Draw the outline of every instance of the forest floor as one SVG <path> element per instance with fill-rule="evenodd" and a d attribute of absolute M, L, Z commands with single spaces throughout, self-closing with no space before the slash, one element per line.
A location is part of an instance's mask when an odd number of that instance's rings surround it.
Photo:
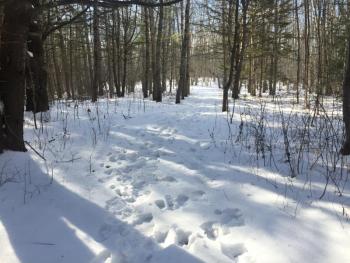
<path fill-rule="evenodd" d="M 97 107 L 89 102 L 58 102 L 52 106 L 50 120 L 40 127 L 40 115 L 37 116 L 39 129 L 35 131 L 32 115 L 26 114 L 25 138 L 45 160 L 28 147 L 28 153 L 7 152 L 0 156 L 0 262 L 46 263 L 60 262 L 179 263 L 206 262 L 210 263 L 241 262 L 350 262 L 350 211 L 350 186 L 346 184 L 349 159 L 335 161 L 335 170 L 325 190 L 326 170 L 317 160 L 312 162 L 313 155 L 302 154 L 299 170 L 292 149 L 291 160 L 286 162 L 285 151 L 286 142 L 280 127 L 268 123 L 282 106 L 270 102 L 270 97 L 264 105 L 256 99 L 245 95 L 237 104 L 230 124 L 230 116 L 221 112 L 221 91 L 215 87 L 196 86 L 181 105 L 175 105 L 173 96 L 167 96 L 162 103 L 139 99 L 136 95 L 116 100 L 100 100 Z M 283 102 L 283 109 L 298 110 Z M 263 110 L 267 120 L 257 117 Z M 246 117 L 257 118 L 257 122 L 249 121 Z"/>

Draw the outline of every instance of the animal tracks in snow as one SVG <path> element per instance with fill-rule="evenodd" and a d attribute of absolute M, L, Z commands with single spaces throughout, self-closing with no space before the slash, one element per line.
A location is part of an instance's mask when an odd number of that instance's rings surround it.
<path fill-rule="evenodd" d="M 172 226 L 171 228 L 165 231 L 156 230 L 153 234 L 153 238 L 155 239 L 157 243 L 161 243 L 165 246 L 169 246 L 175 244 L 179 246 L 185 246 L 189 245 L 190 239 L 191 234 L 192 236 L 192 231 L 186 231 L 176 226 Z"/>
<path fill-rule="evenodd" d="M 196 191 L 192 191 L 190 195 L 191 195 L 191 200 L 195 201 L 199 201 L 204 199 L 203 198 L 205 197 L 205 192 L 201 190 L 194 190 Z"/>
<path fill-rule="evenodd" d="M 148 223 L 152 221 L 153 220 L 153 216 L 152 213 L 146 213 L 142 214 L 139 214 L 135 220 L 133 221 L 133 225 L 140 225 L 144 223 Z"/>
<path fill-rule="evenodd" d="M 247 252 L 247 250 L 243 243 L 239 243 L 237 244 L 222 244 L 220 245 L 221 249 L 221 252 L 229 258 L 233 260 L 236 260 L 238 257 Z"/>
<path fill-rule="evenodd" d="M 166 195 L 165 197 L 167 208 L 167 209 L 171 210 L 175 210 L 182 207 L 186 204 L 189 199 L 188 195 L 180 194 L 175 198 L 174 198 L 170 195 Z"/>
<path fill-rule="evenodd" d="M 156 200 L 155 202 L 156 206 L 160 209 L 164 209 L 166 206 L 165 202 L 164 201 L 164 200 L 159 199 L 161 200 Z"/>
<path fill-rule="evenodd" d="M 115 196 L 106 201 L 105 208 L 119 219 L 128 223 L 130 227 L 139 230 L 146 230 L 155 242 L 163 247 L 168 247 L 173 245 L 187 249 L 198 247 L 206 251 L 215 242 L 217 251 L 230 262 L 236 262 L 238 258 L 247 251 L 243 243 L 239 242 L 230 244 L 224 242 L 228 235 L 232 233 L 232 228 L 244 225 L 244 218 L 241 210 L 234 208 L 224 208 L 216 209 L 206 222 L 199 224 L 194 221 L 197 227 L 187 231 L 188 225 L 182 225 L 182 217 L 191 216 L 187 211 L 196 212 L 196 208 L 208 204 L 212 197 L 212 193 L 206 187 L 205 181 L 197 175 L 201 173 L 206 157 L 205 152 L 211 150 L 211 142 L 193 142 L 178 134 L 178 130 L 165 126 L 150 126 L 143 130 L 132 130 L 128 135 L 141 139 L 142 143 L 128 139 L 112 151 L 108 153 L 105 161 L 100 163 L 95 173 L 100 183 L 105 185 Z M 102 241 L 109 239 L 114 235 L 123 237 L 123 229 L 119 230 L 117 226 L 107 222 L 100 227 L 98 233 Z M 179 141 L 183 146 L 184 152 L 174 149 L 170 142 Z M 174 221 L 175 215 L 179 215 L 179 221 Z M 183 167 L 175 172 L 176 166 Z"/>
<path fill-rule="evenodd" d="M 218 216 L 218 220 L 208 221 L 202 224 L 201 227 L 205 234 L 209 239 L 215 240 L 221 235 L 225 235 L 229 233 L 229 231 L 230 227 L 234 227 L 243 226 L 244 224 L 244 219 L 241 210 L 236 208 L 235 209 L 229 208 L 223 210 L 215 209 L 214 214 Z"/>
<path fill-rule="evenodd" d="M 177 182 L 177 181 L 174 177 L 170 176 L 159 176 L 157 179 L 157 181 L 162 182 Z"/>

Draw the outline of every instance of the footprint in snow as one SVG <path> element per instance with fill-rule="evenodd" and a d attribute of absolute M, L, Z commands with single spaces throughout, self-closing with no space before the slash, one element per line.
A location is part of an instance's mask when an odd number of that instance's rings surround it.
<path fill-rule="evenodd" d="M 106 210 L 110 212 L 111 214 L 122 215 L 125 210 L 128 209 L 126 201 L 125 201 L 118 196 L 106 201 L 105 206 Z"/>
<path fill-rule="evenodd" d="M 215 214 L 220 216 L 220 222 L 221 224 L 233 227 L 236 226 L 240 226 L 244 225 L 244 220 L 243 215 L 241 210 L 237 208 L 231 209 L 233 208 L 227 208 L 223 210 L 217 209 L 214 212 Z"/>
<path fill-rule="evenodd" d="M 136 201 L 134 197 L 128 197 L 124 199 L 126 202 L 130 203 L 134 203 Z"/>
<path fill-rule="evenodd" d="M 125 154 L 121 153 L 118 157 L 119 160 L 127 160 L 127 159 Z"/>
<path fill-rule="evenodd" d="M 181 246 L 185 246 L 189 244 L 189 238 L 192 233 L 189 231 L 185 231 L 181 229 L 177 229 L 175 230 L 176 236 L 176 244 Z"/>
<path fill-rule="evenodd" d="M 153 236 L 157 243 L 164 243 L 165 240 L 168 234 L 168 231 L 164 232 L 160 231 L 155 231 L 153 235 Z"/>
<path fill-rule="evenodd" d="M 138 157 L 138 154 L 135 152 L 127 154 L 126 158 L 128 159 L 126 160 L 132 161 L 136 161 Z"/>
<path fill-rule="evenodd" d="M 117 162 L 117 158 L 114 156 L 110 156 L 109 159 L 110 162 Z"/>
<path fill-rule="evenodd" d="M 131 183 L 134 189 L 138 189 L 139 190 L 144 188 L 147 184 L 148 183 L 144 180 L 141 179 L 137 180 L 136 180 Z"/>
<path fill-rule="evenodd" d="M 189 199 L 189 197 L 183 194 L 181 194 L 177 196 L 176 200 L 175 200 L 178 206 L 180 207 L 186 204 L 186 203 Z"/>
<path fill-rule="evenodd" d="M 234 209 L 228 208 L 223 210 L 215 209 L 214 214 L 219 216 L 219 219 L 216 221 L 208 221 L 204 223 L 200 226 L 203 230 L 205 234 L 209 239 L 216 240 L 219 236 L 220 234 L 225 235 L 229 233 L 229 228 L 231 227 L 235 227 L 244 225 L 244 219 L 241 210 L 236 208 Z"/>
<path fill-rule="evenodd" d="M 201 190 L 196 190 L 192 192 L 191 193 L 191 200 L 196 201 L 202 200 L 204 197 L 205 196 L 205 192 Z"/>
<path fill-rule="evenodd" d="M 175 210 L 179 208 L 184 206 L 187 202 L 189 199 L 189 197 L 183 194 L 180 194 L 174 199 L 172 196 L 168 195 L 165 196 L 166 203 L 169 210 Z"/>
<path fill-rule="evenodd" d="M 108 181 L 113 178 L 114 178 L 113 174 L 112 176 L 108 176 L 103 178 L 99 178 L 98 181 L 100 183 L 104 183 Z M 109 175 L 108 173 L 107 175 Z"/>
<path fill-rule="evenodd" d="M 133 225 L 140 225 L 144 223 L 150 223 L 153 219 L 153 217 L 152 213 L 144 213 L 146 214 L 141 214 L 137 216 L 137 218 L 133 221 Z"/>
<path fill-rule="evenodd" d="M 109 169 L 103 172 L 107 175 L 111 175 L 113 171 L 113 169 Z"/>
<path fill-rule="evenodd" d="M 192 234 L 192 232 L 183 230 L 184 229 L 177 228 L 176 226 L 169 229 L 171 230 L 165 231 L 155 231 L 153 235 L 154 239 L 159 243 L 164 243 L 165 246 L 175 245 L 182 246 L 187 246 L 189 243 L 190 237 Z"/>
<path fill-rule="evenodd" d="M 204 233 L 208 238 L 212 240 L 216 240 L 218 237 L 221 229 L 219 224 L 217 222 L 213 221 L 210 221 L 203 223 L 200 227 L 203 229 Z"/>
<path fill-rule="evenodd" d="M 139 169 L 146 165 L 146 159 L 142 157 L 143 158 L 140 158 L 136 160 L 135 159 L 135 163 L 132 165 L 135 169 Z"/>
<path fill-rule="evenodd" d="M 164 209 L 166 205 L 164 201 L 165 200 L 156 200 L 155 202 L 156 206 L 160 209 Z"/>
<path fill-rule="evenodd" d="M 161 182 L 177 182 L 177 181 L 174 177 L 170 176 L 161 176 L 163 177 L 158 177 L 157 180 Z"/>
<path fill-rule="evenodd" d="M 238 257 L 247 252 L 247 250 L 243 243 L 239 243 L 237 244 L 221 244 L 221 252 L 228 257 L 233 260 L 236 260 Z"/>

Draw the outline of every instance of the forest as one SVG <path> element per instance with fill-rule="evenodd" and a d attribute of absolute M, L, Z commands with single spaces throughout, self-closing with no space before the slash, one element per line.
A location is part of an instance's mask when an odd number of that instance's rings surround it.
<path fill-rule="evenodd" d="M 53 0 L 0 0 L 0 262 L 45 263 L 49 262 L 118 263 L 175 263 L 332 262 L 350 262 L 350 252 L 345 249 L 350 241 L 350 188 L 349 184 L 350 126 L 350 0 Z"/>

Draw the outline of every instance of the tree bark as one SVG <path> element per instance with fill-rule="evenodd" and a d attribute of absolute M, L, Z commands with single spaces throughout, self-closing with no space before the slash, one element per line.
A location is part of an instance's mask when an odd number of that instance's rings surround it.
<path fill-rule="evenodd" d="M 245 52 L 247 44 L 248 36 L 248 35 L 247 14 L 250 1 L 251 0 L 241 0 L 242 6 L 242 35 L 242 39 L 241 48 L 239 52 L 239 57 L 237 62 L 236 63 L 236 69 L 233 88 L 232 96 L 235 100 L 239 98 L 240 88 L 240 81 L 241 73 L 243 65 Z"/>
<path fill-rule="evenodd" d="M 155 101 L 157 102 L 161 102 L 162 101 L 162 97 L 161 76 L 161 52 L 163 37 L 163 24 L 164 10 L 163 6 L 160 6 L 159 11 L 158 28 L 156 46 L 155 60 L 154 89 L 153 96 Z M 161 5 L 163 1 L 164 0 L 160 0 Z"/>
<path fill-rule="evenodd" d="M 142 89 L 143 93 L 143 97 L 147 99 L 150 85 L 150 69 L 151 65 L 150 58 L 150 44 L 149 25 L 149 21 L 148 8 L 143 8 L 144 20 L 144 26 L 145 42 L 144 47 L 145 51 L 144 64 L 144 74 L 143 78 L 144 78 Z"/>
<path fill-rule="evenodd" d="M 0 64 L 0 83 L 1 117 L 2 121 L 0 129 L 0 150 L 7 149 L 17 151 L 26 151 L 23 136 L 23 119 L 25 83 L 25 69 L 26 43 L 29 31 L 29 27 L 34 10 L 31 1 L 27 0 L 10 0 L 5 2 L 4 11 L 4 20 L 1 33 Z"/>
<path fill-rule="evenodd" d="M 345 126 L 345 141 L 341 150 L 341 154 L 344 155 L 350 155 L 350 37 L 348 40 L 348 57 L 346 70 L 343 83 L 343 119 Z"/>
<path fill-rule="evenodd" d="M 27 56 L 27 60 L 26 97 L 26 111 L 31 111 L 35 113 L 40 112 L 44 112 L 49 109 L 47 89 L 47 81 L 48 75 L 45 64 L 42 31 L 39 23 L 34 23 L 33 20 L 29 27 L 28 42 L 28 51 L 30 52 Z"/>
<path fill-rule="evenodd" d="M 189 44 L 189 37 L 190 31 L 189 27 L 190 17 L 190 0 L 186 0 L 185 15 L 185 20 L 184 33 L 181 50 L 181 56 L 180 67 L 179 72 L 180 70 L 180 75 L 177 92 L 176 93 L 176 104 L 180 104 L 181 97 L 183 97 L 185 91 L 186 85 L 187 65 L 187 55 L 188 57 L 187 51 L 188 51 L 187 47 Z"/>
<path fill-rule="evenodd" d="M 103 89 L 101 83 L 101 46 L 99 28 L 99 11 L 97 5 L 97 1 L 95 1 L 95 3 L 93 11 L 93 25 L 94 53 L 94 72 L 92 90 L 92 101 L 96 103 L 98 95 L 103 95 Z"/>
<path fill-rule="evenodd" d="M 231 48 L 230 61 L 230 66 L 229 77 L 226 83 L 224 84 L 223 91 L 222 111 L 225 112 L 228 110 L 228 92 L 233 82 L 235 65 L 236 58 L 237 44 L 239 40 L 239 0 L 236 0 L 235 11 L 235 30 L 233 43 Z"/>

